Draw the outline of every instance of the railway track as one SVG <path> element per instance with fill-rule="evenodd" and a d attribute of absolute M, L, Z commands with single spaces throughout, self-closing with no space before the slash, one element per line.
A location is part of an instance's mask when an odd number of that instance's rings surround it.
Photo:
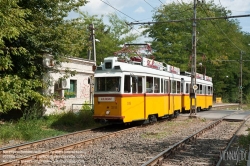
<path fill-rule="evenodd" d="M 0 166 L 7 165 L 19 164 L 28 163 L 26 162 L 33 158 L 38 158 L 47 154 L 54 153 L 57 151 L 62 151 L 67 150 L 72 148 L 70 147 L 83 146 L 84 146 L 105 138 L 111 137 L 123 132 L 134 129 L 135 127 L 128 128 L 122 129 L 118 127 L 114 128 L 111 124 L 110 126 L 106 126 L 93 129 L 89 129 L 81 131 L 71 133 L 63 135 L 40 140 L 26 143 L 13 146 L 5 147 L 0 149 L 0 162 Z"/>
<path fill-rule="evenodd" d="M 240 103 L 217 103 L 213 104 L 213 105 L 212 109 L 221 109 L 233 107 L 233 108 L 241 106 L 238 104 Z"/>
<path fill-rule="evenodd" d="M 143 164 L 142 166 L 152 166 L 169 165 L 167 166 L 176 165 L 207 165 L 214 165 L 219 166 L 223 159 L 221 155 L 225 153 L 230 146 L 234 139 L 236 134 L 240 129 L 246 121 L 246 120 L 240 122 L 238 121 L 223 121 L 223 118 L 222 118 L 209 125 L 192 135 L 182 140 L 160 153 Z"/>
<path fill-rule="evenodd" d="M 21 165 L 31 164 L 34 160 L 41 164 L 47 164 L 51 162 L 47 158 L 54 160 L 58 158 L 62 159 L 62 158 L 66 159 L 70 157 L 73 158 L 80 158 L 84 155 L 79 151 L 74 151 L 74 149 L 83 148 L 99 141 L 109 138 L 140 128 L 147 126 L 152 124 L 147 124 L 140 126 L 130 126 L 112 127 L 112 125 L 98 128 L 94 129 L 90 129 L 72 133 L 60 136 L 53 137 L 45 139 L 13 146 L 2 148 L 0 150 L 0 162 L 0 166 Z M 161 123 L 167 119 L 164 119 L 156 123 Z M 80 163 L 80 165 L 84 165 L 84 163 Z"/>
<path fill-rule="evenodd" d="M 28 163 L 31 163 L 35 161 L 39 162 L 43 165 L 51 162 L 52 160 L 55 161 L 55 158 L 62 160 L 62 158 L 67 159 L 67 156 L 73 155 L 72 158 L 76 158 L 76 157 L 80 159 L 84 158 L 84 160 L 78 160 L 80 162 L 85 160 L 84 155 L 87 155 L 75 149 L 84 149 L 88 146 L 92 146 L 94 144 L 98 144 L 98 141 L 110 138 L 111 137 L 115 137 L 123 133 L 131 131 L 135 129 L 141 128 L 141 125 L 136 127 L 130 127 L 132 128 L 116 131 L 114 131 L 119 129 L 106 129 L 108 130 L 102 129 L 86 130 L 65 135 L 32 142 L 10 147 L 0 148 L 0 165 L 24 165 Z M 174 119 L 174 121 L 178 121 L 181 119 Z M 51 161 L 44 160 L 49 158 Z M 85 163 L 80 163 L 81 166 Z"/>

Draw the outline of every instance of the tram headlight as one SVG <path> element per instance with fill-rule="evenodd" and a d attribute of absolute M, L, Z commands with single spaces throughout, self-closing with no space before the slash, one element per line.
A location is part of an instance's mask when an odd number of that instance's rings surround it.
<path fill-rule="evenodd" d="M 108 109 L 106 112 L 106 115 L 109 115 L 110 113 L 110 111 Z"/>

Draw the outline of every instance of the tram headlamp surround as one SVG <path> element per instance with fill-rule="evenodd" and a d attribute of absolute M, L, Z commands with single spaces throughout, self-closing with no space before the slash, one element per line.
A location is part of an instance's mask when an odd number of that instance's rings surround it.
<path fill-rule="evenodd" d="M 109 115 L 110 113 L 110 111 L 108 109 L 106 112 L 106 115 Z"/>

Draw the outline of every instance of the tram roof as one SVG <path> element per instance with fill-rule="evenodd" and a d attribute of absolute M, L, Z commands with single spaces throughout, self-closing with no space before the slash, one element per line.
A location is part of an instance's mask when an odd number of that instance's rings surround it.
<path fill-rule="evenodd" d="M 104 59 L 104 63 L 97 67 L 95 74 L 99 76 L 103 74 L 104 74 L 107 76 L 114 76 L 114 74 L 118 76 L 120 76 L 123 74 L 120 72 L 126 72 L 131 73 L 131 72 L 145 75 L 162 76 L 175 78 L 179 79 L 184 78 L 185 81 L 191 81 L 191 77 L 187 75 L 184 75 L 172 73 L 168 71 L 156 69 L 150 67 L 142 66 L 140 62 L 130 62 L 132 63 L 119 62 L 117 57 L 108 57 Z M 208 81 L 200 79 L 197 79 L 200 83 L 211 82 L 213 81 Z M 106 62 L 110 63 L 110 65 L 107 69 Z"/>

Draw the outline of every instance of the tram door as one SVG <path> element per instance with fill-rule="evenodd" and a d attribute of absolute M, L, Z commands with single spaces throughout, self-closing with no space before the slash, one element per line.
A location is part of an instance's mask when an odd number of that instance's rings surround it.
<path fill-rule="evenodd" d="M 164 79 L 164 86 L 163 90 L 164 88 L 163 94 L 164 92 L 164 100 L 166 101 L 164 101 L 166 113 L 168 116 L 170 113 L 170 80 L 168 79 Z"/>
<path fill-rule="evenodd" d="M 130 74 L 131 82 L 131 86 L 130 86 L 132 94 L 130 96 L 129 95 L 127 99 L 129 102 L 127 106 L 127 110 L 123 112 L 129 116 L 132 121 L 135 121 L 144 119 L 144 101 L 143 86 L 143 82 L 144 78 L 141 76 L 136 76 L 132 74 Z"/>
<path fill-rule="evenodd" d="M 171 80 L 171 86 L 170 90 L 171 88 L 170 99 L 170 114 L 172 114 L 175 112 L 173 111 L 181 110 L 181 101 L 182 103 L 181 96 L 181 82 L 178 80 Z"/>
<path fill-rule="evenodd" d="M 169 102 L 170 104 L 170 108 L 169 113 L 170 115 L 174 113 L 175 103 L 176 88 L 176 80 L 171 80 L 170 83 L 170 97 L 168 98 L 170 98 Z"/>

